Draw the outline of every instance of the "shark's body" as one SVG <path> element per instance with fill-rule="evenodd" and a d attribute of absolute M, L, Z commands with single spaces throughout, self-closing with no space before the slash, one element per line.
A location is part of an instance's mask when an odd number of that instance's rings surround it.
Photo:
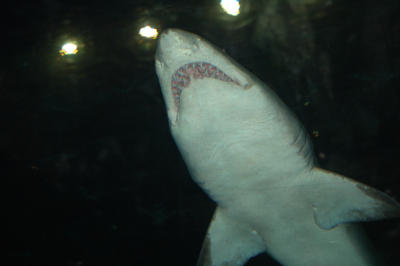
<path fill-rule="evenodd" d="M 306 132 L 294 115 L 270 88 L 211 44 L 198 36 L 181 30 L 171 29 L 160 36 L 156 57 L 156 68 L 166 105 L 172 134 L 193 178 L 218 205 L 208 230 L 199 259 L 198 265 L 243 265 L 249 258 L 266 251 L 283 265 L 376 265 L 361 234 L 352 222 L 373 220 L 400 215 L 400 206 L 385 194 L 365 185 L 340 175 L 315 167 L 311 143 Z"/>

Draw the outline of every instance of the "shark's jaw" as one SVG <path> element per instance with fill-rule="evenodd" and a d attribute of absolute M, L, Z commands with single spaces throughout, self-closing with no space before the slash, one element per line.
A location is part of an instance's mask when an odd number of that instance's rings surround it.
<path fill-rule="evenodd" d="M 220 69 L 214 65 L 207 62 L 192 62 L 186 64 L 182 66 L 174 72 L 171 78 L 171 89 L 176 109 L 179 109 L 180 97 L 182 90 L 190 85 L 192 79 L 200 79 L 209 78 L 218 80 L 226 82 L 231 82 L 239 86 L 241 86 L 239 82 L 233 79 L 226 74 Z"/>

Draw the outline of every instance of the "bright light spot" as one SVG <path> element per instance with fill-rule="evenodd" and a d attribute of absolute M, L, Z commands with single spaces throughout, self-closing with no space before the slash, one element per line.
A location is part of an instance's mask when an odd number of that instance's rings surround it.
<path fill-rule="evenodd" d="M 156 39 L 158 35 L 158 31 L 156 29 L 149 26 L 145 26 L 147 27 L 144 27 L 139 30 L 139 34 L 144 37 L 149 38 Z"/>
<path fill-rule="evenodd" d="M 75 54 L 79 53 L 78 52 L 77 45 L 75 43 L 69 42 L 63 45 L 61 50 L 59 52 L 61 56 Z"/>
<path fill-rule="evenodd" d="M 237 16 L 240 12 L 240 5 L 239 0 L 221 0 L 220 3 L 221 6 L 227 14 L 234 16 Z"/>

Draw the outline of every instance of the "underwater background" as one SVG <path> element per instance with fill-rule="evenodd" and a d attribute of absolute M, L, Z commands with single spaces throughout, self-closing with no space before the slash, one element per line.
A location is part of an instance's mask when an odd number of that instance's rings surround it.
<path fill-rule="evenodd" d="M 194 265 L 215 205 L 192 181 L 169 132 L 167 115 L 154 68 L 154 55 L 158 33 L 169 27 L 180 28 L 198 34 L 224 50 L 237 61 L 273 88 L 305 126 L 312 138 L 316 157 L 321 167 L 340 173 L 377 188 L 400 201 L 400 126 L 400 2 L 396 0 L 373 1 L 369 0 L 268 0 L 240 1 L 240 10 L 232 13 L 222 8 L 219 1 L 207 0 L 164 1 L 160 0 L 82 1 L 48 0 L 34 1 L 22 0 L 3 3 L 0 75 L 0 174 L 4 199 L 2 213 L 5 224 L 2 236 L 7 265 L 53 265 L 64 266 L 109 265 Z M 400 223 L 398 219 L 362 224 L 378 253 L 390 265 L 400 265 Z M 251 260 L 247 265 L 279 265 L 265 254 Z"/>

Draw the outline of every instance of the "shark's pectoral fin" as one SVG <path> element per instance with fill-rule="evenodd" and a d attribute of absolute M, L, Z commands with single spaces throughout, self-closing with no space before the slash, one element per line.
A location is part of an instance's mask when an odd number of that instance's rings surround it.
<path fill-rule="evenodd" d="M 199 259 L 197 263 L 198 266 L 207 266 L 211 265 L 215 266 L 225 265 L 223 266 L 243 265 L 248 259 L 266 250 L 265 249 L 264 244 L 260 236 L 253 230 L 249 227 L 245 225 L 237 223 L 225 214 L 218 206 L 215 211 L 202 246 Z"/>
<path fill-rule="evenodd" d="M 373 188 L 341 175 L 315 167 L 312 171 L 312 178 L 311 183 L 313 183 L 310 201 L 313 209 L 315 221 L 319 227 L 326 229 L 330 229 L 341 223 L 358 222 L 377 220 L 393 217 L 400 217 L 400 205 L 384 193 Z"/>

